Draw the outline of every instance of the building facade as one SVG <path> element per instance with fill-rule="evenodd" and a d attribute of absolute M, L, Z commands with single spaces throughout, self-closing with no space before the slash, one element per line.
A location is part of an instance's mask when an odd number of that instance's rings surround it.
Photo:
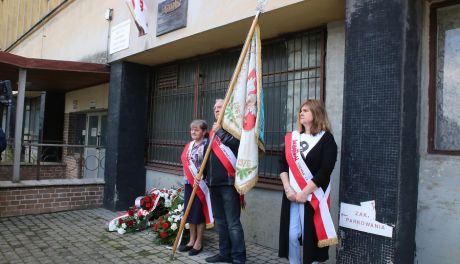
<path fill-rule="evenodd" d="M 324 100 L 340 152 L 332 178 L 331 212 L 339 233 L 340 245 L 330 250 L 332 263 L 459 263 L 454 247 L 459 241 L 457 227 L 459 223 L 460 145 L 458 129 L 460 107 L 455 103 L 460 97 L 460 45 L 460 2 L 456 0 L 436 1 L 401 1 L 269 0 L 260 19 L 262 40 L 263 86 L 265 97 L 267 152 L 262 158 L 259 184 L 247 195 L 248 207 L 241 216 L 247 239 L 277 250 L 282 188 L 278 175 L 278 165 L 284 133 L 295 128 L 296 112 L 300 102 L 308 98 Z M 135 199 L 153 187 L 177 187 L 183 183 L 179 155 L 189 138 L 188 125 L 192 119 L 201 118 L 213 122 L 212 108 L 215 99 L 224 96 L 256 8 L 257 1 L 230 0 L 216 1 L 164 1 L 144 0 L 148 32 L 142 37 L 133 19 L 132 9 L 123 1 L 100 0 L 20 1 L 5 0 L 0 2 L 2 10 L 2 51 L 30 58 L 110 64 L 110 80 L 104 83 L 62 91 L 64 103 L 62 137 L 64 143 L 101 146 L 81 153 L 63 151 L 69 163 L 82 154 L 88 159 L 82 174 L 68 177 L 105 178 L 104 206 L 113 210 L 125 210 Z M 385 237 L 338 226 L 340 203 L 357 205 L 366 201 L 375 201 L 376 220 L 393 227 L 392 237 Z M 176 12 L 185 25 L 178 26 L 162 21 L 166 13 Z M 161 10 L 165 3 L 173 4 L 176 10 Z"/>

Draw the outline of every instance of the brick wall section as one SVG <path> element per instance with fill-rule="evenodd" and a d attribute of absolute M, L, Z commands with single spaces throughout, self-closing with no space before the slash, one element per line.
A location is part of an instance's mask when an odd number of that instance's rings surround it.
<path fill-rule="evenodd" d="M 51 179 L 64 179 L 66 176 L 66 164 L 62 163 L 57 164 L 48 164 L 40 166 L 40 180 Z M 37 169 L 36 165 L 21 165 L 20 171 L 21 175 L 21 180 L 37 180 Z M 12 165 L 0 165 L 0 181 L 11 181 L 13 172 L 12 174 L 13 167 Z"/>
<path fill-rule="evenodd" d="M 67 113 L 64 115 L 64 119 L 63 138 L 64 144 L 70 144 L 68 145 L 76 144 L 75 140 L 76 136 L 76 125 L 78 120 L 78 116 L 75 114 L 69 113 L 71 114 Z M 72 151 L 72 149 L 68 149 L 64 148 L 64 155 L 68 155 L 68 153 Z"/>
<path fill-rule="evenodd" d="M 72 185 L 50 186 L 36 186 L 4 188 L 0 189 L 0 217 L 4 217 L 55 212 L 69 210 L 95 208 L 102 206 L 103 193 L 104 189 L 104 184 L 92 184 L 90 185 Z"/>
<path fill-rule="evenodd" d="M 67 165 L 65 174 L 65 178 L 68 179 L 73 179 L 82 178 L 82 165 L 80 164 L 80 160 L 79 155 L 75 154 L 74 156 L 64 156 L 63 160 Z"/>

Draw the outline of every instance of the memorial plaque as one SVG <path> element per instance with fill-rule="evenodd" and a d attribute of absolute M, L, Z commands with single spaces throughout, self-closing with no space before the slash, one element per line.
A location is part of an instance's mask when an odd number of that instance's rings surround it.
<path fill-rule="evenodd" d="M 160 36 L 175 30 L 186 27 L 187 23 L 187 14 L 188 0 L 165 0 L 165 1 L 158 3 L 157 29 L 156 36 Z"/>

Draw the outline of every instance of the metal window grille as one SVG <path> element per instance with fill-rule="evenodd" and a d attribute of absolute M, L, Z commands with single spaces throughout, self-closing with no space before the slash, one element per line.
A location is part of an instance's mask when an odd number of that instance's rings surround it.
<path fill-rule="evenodd" d="M 149 129 L 147 137 L 147 155 L 148 163 L 155 167 L 168 166 L 172 168 L 180 169 L 180 155 L 185 144 L 190 141 L 189 124 L 193 119 L 198 118 L 207 120 L 210 126 L 214 121 L 213 107 L 215 99 L 224 97 L 239 56 L 240 50 L 233 50 L 213 55 L 159 67 L 153 70 L 155 77 L 150 91 L 149 110 Z M 309 98 L 318 99 L 323 99 L 323 81 L 325 34 L 324 28 L 300 33 L 285 38 L 273 40 L 263 44 L 262 52 L 264 101 L 266 122 L 265 126 L 266 152 L 260 160 L 260 176 L 262 182 L 279 182 L 279 165 L 286 131 L 296 129 L 298 108 L 302 101 Z"/>

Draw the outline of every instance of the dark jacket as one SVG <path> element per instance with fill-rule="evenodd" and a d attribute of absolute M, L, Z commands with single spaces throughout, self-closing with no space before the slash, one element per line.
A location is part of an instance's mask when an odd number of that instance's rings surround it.
<path fill-rule="evenodd" d="M 217 186 L 234 185 L 234 177 L 229 177 L 228 172 L 215 154 L 211 151 L 210 157 L 206 167 L 206 181 L 209 187 Z M 221 128 L 221 129 L 216 132 L 216 135 L 224 145 L 228 146 L 236 156 L 238 151 L 239 145 L 239 140 L 235 138 L 228 132 Z"/>

